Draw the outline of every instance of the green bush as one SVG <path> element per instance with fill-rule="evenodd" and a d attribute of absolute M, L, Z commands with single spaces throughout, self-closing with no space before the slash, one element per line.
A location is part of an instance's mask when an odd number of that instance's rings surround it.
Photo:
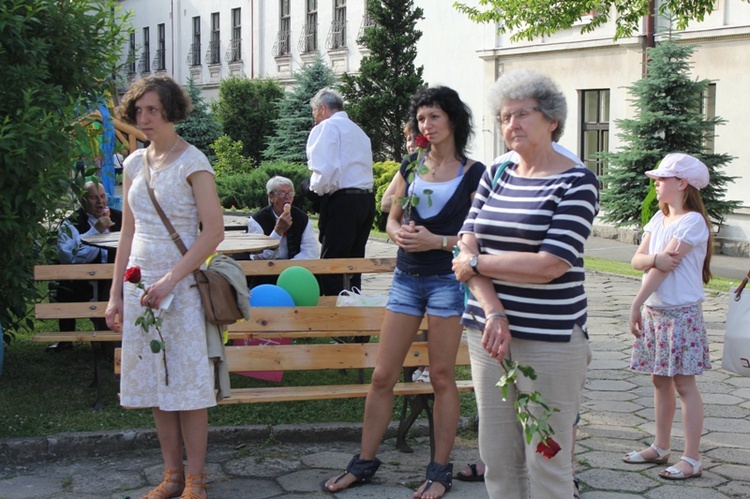
<path fill-rule="evenodd" d="M 382 212 L 380 208 L 383 195 L 388 186 L 399 169 L 400 163 L 391 161 L 378 162 L 373 164 L 374 188 L 376 195 L 376 214 L 373 227 L 381 232 L 385 232 L 388 214 Z"/>
<path fill-rule="evenodd" d="M 34 324 L 27 316 L 30 304 L 38 299 L 33 277 L 33 266 L 54 255 L 54 246 L 48 244 L 64 211 L 74 207 L 76 192 L 83 179 L 73 180 L 71 173 L 81 151 L 75 139 L 81 138 L 82 129 L 72 125 L 102 97 L 119 67 L 129 21 L 128 15 L 116 19 L 113 13 L 120 9 L 119 3 L 102 0 L 60 2 L 56 0 L 3 0 L 0 4 L 0 155 L 0 237 L 5 244 L 0 268 L 3 284 L 0 288 L 0 320 L 6 337 Z"/>
<path fill-rule="evenodd" d="M 251 172 L 253 168 L 253 163 L 252 159 L 243 156 L 243 145 L 242 141 L 235 141 L 227 135 L 222 135 L 217 140 L 210 144 L 210 148 L 214 153 L 215 157 L 212 165 L 215 171 L 217 178 L 226 175 L 234 175 Z"/>
<path fill-rule="evenodd" d="M 240 173 L 221 176 L 217 175 L 216 181 L 218 194 L 223 207 L 253 211 L 268 205 L 268 199 L 266 191 L 266 184 L 270 178 L 277 175 L 289 178 L 294 183 L 296 194 L 293 204 L 308 213 L 311 208 L 309 201 L 301 195 L 300 188 L 302 181 L 310 176 L 310 172 L 305 164 L 279 161 L 271 161 L 263 163 L 255 169 L 248 173 Z"/>

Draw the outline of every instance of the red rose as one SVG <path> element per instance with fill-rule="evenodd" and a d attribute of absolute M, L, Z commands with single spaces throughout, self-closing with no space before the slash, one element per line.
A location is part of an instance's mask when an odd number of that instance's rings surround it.
<path fill-rule="evenodd" d="M 556 455 L 561 449 L 560 445 L 552 438 L 547 438 L 545 441 L 539 442 L 536 452 L 542 454 L 544 459 L 550 459 Z"/>
<path fill-rule="evenodd" d="M 138 284 L 141 280 L 141 271 L 139 266 L 135 266 L 127 269 L 124 275 L 124 279 L 128 282 L 135 284 Z"/>
<path fill-rule="evenodd" d="M 430 143 L 428 139 L 425 136 L 421 135 L 416 137 L 415 141 L 418 148 L 425 149 L 429 147 Z"/>

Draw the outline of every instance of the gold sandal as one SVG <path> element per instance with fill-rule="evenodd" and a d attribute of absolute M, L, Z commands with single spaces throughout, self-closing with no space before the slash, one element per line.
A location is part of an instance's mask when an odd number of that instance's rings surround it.
<path fill-rule="evenodd" d="M 187 474 L 184 490 L 179 499 L 203 499 L 207 498 L 207 487 L 205 479 L 208 475 L 204 474 L 195 475 Z M 203 496 L 199 491 L 204 491 Z"/>
<path fill-rule="evenodd" d="M 164 474 L 164 480 L 155 488 L 146 493 L 141 499 L 166 499 L 179 498 L 185 485 L 184 474 L 184 470 L 181 469 L 177 470 L 165 469 Z M 176 489 L 172 484 L 176 484 L 179 486 Z M 179 479 L 173 479 L 176 474 Z"/>

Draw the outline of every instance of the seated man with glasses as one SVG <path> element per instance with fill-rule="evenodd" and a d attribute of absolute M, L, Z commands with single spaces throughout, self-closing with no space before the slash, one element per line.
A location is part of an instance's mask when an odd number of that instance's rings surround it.
<path fill-rule="evenodd" d="M 279 246 L 275 249 L 269 249 L 257 254 L 250 255 L 250 259 L 256 260 L 267 259 L 319 259 L 320 250 L 314 234 L 313 226 L 306 213 L 297 207 L 292 206 L 295 194 L 294 185 L 290 179 L 279 176 L 274 176 L 266 183 L 269 205 L 252 214 L 248 221 L 248 233 L 255 234 L 263 234 L 280 240 Z"/>

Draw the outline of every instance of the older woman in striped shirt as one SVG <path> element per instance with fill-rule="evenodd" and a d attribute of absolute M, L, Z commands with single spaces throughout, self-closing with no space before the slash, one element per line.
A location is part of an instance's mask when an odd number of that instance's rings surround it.
<path fill-rule="evenodd" d="M 585 379 L 589 350 L 586 330 L 587 304 L 584 288 L 583 248 L 598 209 L 598 179 L 584 164 L 556 151 L 552 144 L 562 136 L 567 110 L 564 95 L 550 78 L 534 70 L 522 69 L 504 73 L 492 87 L 490 100 L 508 147 L 517 153 L 516 161 L 495 161 L 482 178 L 469 214 L 459 234 L 459 253 L 452 265 L 458 279 L 467 284 L 471 293 L 461 322 L 467 327 L 479 416 L 479 443 L 481 456 L 486 464 L 485 481 L 490 497 L 518 497 L 572 498 L 573 494 L 571 453 L 573 445 L 571 431 L 579 409 L 579 394 Z M 534 381 L 522 376 L 517 380 L 518 390 L 540 393 L 551 407 L 558 409 L 548 420 L 563 451 L 549 460 L 537 452 L 538 438 L 527 444 L 513 404 L 515 395 L 513 387 L 505 402 L 496 386 L 504 372 L 500 363 L 505 357 L 534 368 L 538 376 Z M 538 415 L 542 408 L 533 405 L 530 409 Z"/>

